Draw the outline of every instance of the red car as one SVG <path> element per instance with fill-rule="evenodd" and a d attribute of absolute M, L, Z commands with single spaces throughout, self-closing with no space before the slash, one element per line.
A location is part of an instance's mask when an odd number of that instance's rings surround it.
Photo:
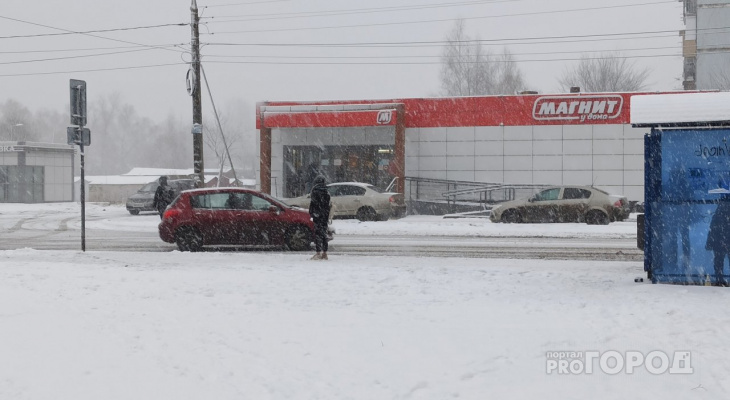
<path fill-rule="evenodd" d="M 166 210 L 158 227 L 160 238 L 167 243 L 176 243 L 180 251 L 200 251 L 204 245 L 232 245 L 283 246 L 291 250 L 309 250 L 313 236 L 314 226 L 307 211 L 296 209 L 266 194 L 253 190 L 238 188 L 208 188 L 183 191 Z"/>

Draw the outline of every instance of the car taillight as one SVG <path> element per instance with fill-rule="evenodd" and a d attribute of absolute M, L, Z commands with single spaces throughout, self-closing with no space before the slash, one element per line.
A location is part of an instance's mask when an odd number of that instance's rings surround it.
<path fill-rule="evenodd" d="M 614 206 L 618 208 L 622 208 L 622 204 L 621 200 L 617 200 L 614 204 Z"/>
<path fill-rule="evenodd" d="M 390 196 L 389 198 L 389 202 L 391 203 L 395 203 L 396 201 L 395 196 Z"/>
<path fill-rule="evenodd" d="M 163 219 L 169 219 L 174 218 L 180 215 L 181 213 L 182 212 L 178 209 L 167 209 L 163 214 Z"/>

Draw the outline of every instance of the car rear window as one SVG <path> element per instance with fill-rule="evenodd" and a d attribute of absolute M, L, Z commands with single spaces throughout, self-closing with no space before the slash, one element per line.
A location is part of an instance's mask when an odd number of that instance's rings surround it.
<path fill-rule="evenodd" d="M 365 194 L 366 190 L 365 188 L 359 186 L 349 185 L 337 185 L 335 191 L 335 196 L 349 196 L 347 195 L 361 196 Z"/>

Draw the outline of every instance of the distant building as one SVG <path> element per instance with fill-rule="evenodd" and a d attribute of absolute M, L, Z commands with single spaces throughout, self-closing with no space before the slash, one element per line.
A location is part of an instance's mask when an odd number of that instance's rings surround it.
<path fill-rule="evenodd" d="M 684 19 L 686 30 L 679 32 L 683 37 L 683 55 L 684 59 L 683 80 L 683 89 L 688 90 L 707 90 L 730 89 L 730 31 L 727 26 L 730 16 L 730 0 L 681 0 L 684 4 Z"/>
<path fill-rule="evenodd" d="M 0 203 L 35 203 L 73 201 L 74 161 L 74 150 L 73 146 L 45 143 L 23 142 L 0 142 Z"/>
<path fill-rule="evenodd" d="M 86 175 L 86 201 L 93 202 L 105 202 L 117 204 L 126 202 L 127 198 L 135 193 L 143 186 L 151 182 L 157 181 L 160 176 L 167 176 L 170 180 L 183 179 L 192 179 L 194 171 L 190 169 L 142 168 L 134 168 L 127 173 L 120 175 L 94 176 Z M 238 177 L 238 184 L 234 184 L 231 171 L 224 171 L 220 186 L 229 186 L 233 185 L 254 188 L 256 184 L 256 179 L 242 179 Z M 207 187 L 218 186 L 219 169 L 205 169 L 204 174 Z M 76 178 L 76 200 L 80 199 L 78 184 L 81 178 Z"/>

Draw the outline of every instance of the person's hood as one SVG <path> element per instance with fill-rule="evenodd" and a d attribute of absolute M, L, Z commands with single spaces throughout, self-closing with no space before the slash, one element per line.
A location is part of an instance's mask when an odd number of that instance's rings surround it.
<path fill-rule="evenodd" d="M 322 185 L 326 185 L 326 180 L 324 176 L 320 175 L 318 175 L 313 181 L 313 185 L 316 186 Z"/>

